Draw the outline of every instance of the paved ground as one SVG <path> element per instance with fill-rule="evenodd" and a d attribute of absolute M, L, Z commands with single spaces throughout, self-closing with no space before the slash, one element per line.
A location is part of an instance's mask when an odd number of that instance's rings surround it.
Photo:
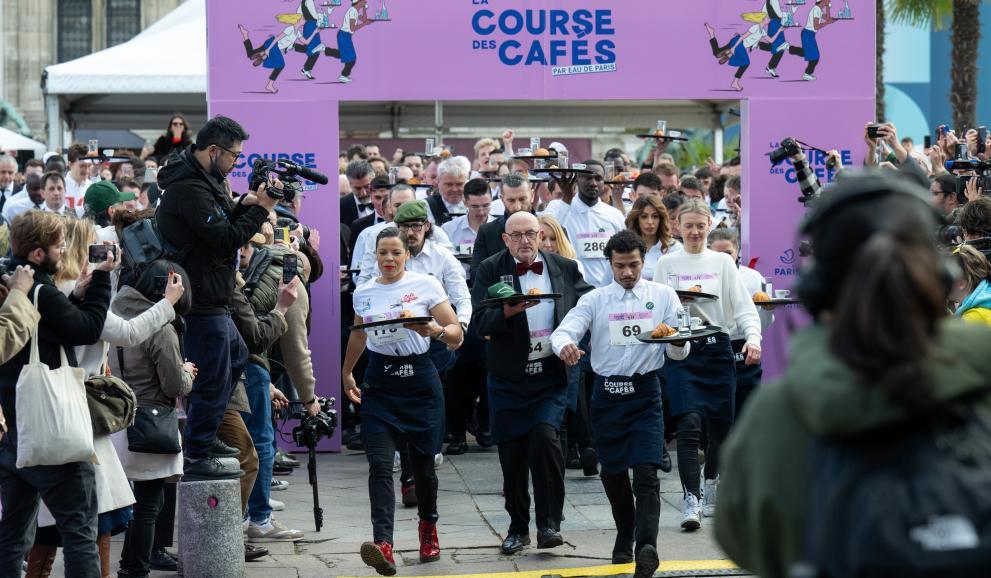
<path fill-rule="evenodd" d="M 495 450 L 483 451 L 473 445 L 472 450 L 464 456 L 448 457 L 438 470 L 441 560 L 430 564 L 419 564 L 416 510 L 397 504 L 395 536 L 399 576 L 422 576 L 514 572 L 608 565 L 614 537 L 613 524 L 608 503 L 597 477 L 585 478 L 580 471 L 567 471 L 565 517 L 561 530 L 567 544 L 552 550 L 528 549 L 515 556 L 502 556 L 498 549 L 509 522 L 501 495 L 501 476 Z M 367 465 L 363 453 L 319 454 L 320 497 L 326 518 L 322 532 L 314 533 L 311 492 L 304 467 L 287 477 L 292 487 L 272 495 L 286 504 L 286 510 L 274 516 L 286 524 L 306 532 L 306 540 L 296 543 L 267 544 L 273 555 L 247 565 L 247 576 L 268 578 L 299 577 L 372 576 L 376 573 L 362 564 L 357 553 L 361 543 L 371 537 L 367 491 Z M 681 489 L 676 472 L 662 475 L 662 504 L 659 549 L 664 564 L 661 571 L 685 567 L 672 561 L 717 561 L 700 564 L 701 568 L 731 567 L 712 538 L 711 524 L 692 534 L 680 530 Z M 114 542 L 114 561 L 119 556 L 120 536 Z M 61 560 L 53 575 L 61 575 Z M 151 576 L 164 577 L 170 574 L 155 572 Z M 624 568 L 610 569 L 617 574 Z M 677 575 L 692 576 L 691 571 Z"/>

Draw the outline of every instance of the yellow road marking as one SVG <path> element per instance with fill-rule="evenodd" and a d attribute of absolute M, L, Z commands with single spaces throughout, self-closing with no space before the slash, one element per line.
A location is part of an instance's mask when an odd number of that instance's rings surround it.
<path fill-rule="evenodd" d="M 635 564 L 607 565 L 577 568 L 536 570 L 517 572 L 423 576 L 417 578 L 538 578 L 549 575 L 558 575 L 564 578 L 570 578 L 582 576 L 610 576 L 633 573 Z M 688 560 L 684 561 L 662 561 L 657 572 L 681 572 L 697 570 L 735 570 L 739 567 L 729 560 Z M 360 578 L 340 576 L 339 578 Z"/>

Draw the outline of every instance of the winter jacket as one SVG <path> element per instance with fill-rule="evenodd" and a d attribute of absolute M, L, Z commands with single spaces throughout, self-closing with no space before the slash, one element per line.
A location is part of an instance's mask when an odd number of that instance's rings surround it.
<path fill-rule="evenodd" d="M 40 315 L 26 294 L 18 290 L 11 290 L 0 308 L 0 363 L 7 361 L 24 348 L 31 338 L 33 329 L 37 326 L 40 319 Z"/>
<path fill-rule="evenodd" d="M 249 361 L 263 366 L 269 370 L 268 362 L 265 354 L 280 337 L 285 333 L 287 326 L 285 317 L 277 311 L 273 310 L 266 315 L 258 318 L 242 290 L 244 282 L 238 273 L 235 280 L 236 288 L 232 295 L 232 318 L 239 333 L 244 340 L 249 352 Z M 250 413 L 250 406 L 245 389 L 243 378 L 237 384 L 228 405 L 228 409 Z"/>
<path fill-rule="evenodd" d="M 164 191 L 155 217 L 162 236 L 173 245 L 179 253 L 177 260 L 190 275 L 193 304 L 190 315 L 212 315 L 225 314 L 229 309 L 237 260 L 237 252 L 260 228 L 267 218 L 268 211 L 260 206 L 245 206 L 232 200 L 225 180 L 218 180 L 205 171 L 193 155 L 196 146 L 191 146 L 159 171 L 158 184 Z"/>
<path fill-rule="evenodd" d="M 153 145 L 153 151 L 150 156 L 156 159 L 159 165 L 163 165 L 166 159 L 174 153 L 180 153 L 185 149 L 192 144 L 192 141 L 184 136 L 179 143 L 174 143 L 171 134 L 166 134 L 159 137 Z"/>
<path fill-rule="evenodd" d="M 39 360 L 53 369 L 61 366 L 60 347 L 64 348 L 70 366 L 78 367 L 74 346 L 92 344 L 99 340 L 103 329 L 110 300 L 110 279 L 107 271 L 93 270 L 91 282 L 82 301 L 78 301 L 74 296 L 68 298 L 59 291 L 48 274 L 36 265 L 18 257 L 12 257 L 8 266 L 13 269 L 20 265 L 28 265 L 35 268 L 35 284 L 28 293 L 29 299 L 33 299 L 34 287 L 40 285 L 37 310 L 40 314 L 38 333 Z M 0 445 L 16 444 L 16 423 L 15 400 L 16 383 L 23 367 L 29 361 L 30 347 L 26 346 L 0 367 L 0 402 L 9 430 Z"/>
<path fill-rule="evenodd" d="M 983 280 L 967 297 L 956 310 L 955 315 L 959 316 L 966 321 L 991 326 L 991 285 L 987 280 Z"/>
<path fill-rule="evenodd" d="M 183 369 L 184 359 L 180 349 L 179 336 L 173 324 L 166 324 L 144 341 L 133 347 L 114 348 L 110 350 L 108 358 L 112 374 L 124 380 L 134 391 L 140 405 L 175 406 L 176 398 L 188 395 L 192 388 L 193 376 Z M 122 286 L 113 303 L 113 312 L 125 319 L 134 319 L 156 305 L 130 286 Z"/>
<path fill-rule="evenodd" d="M 790 567 L 803 558 L 806 516 L 808 456 L 813 438 L 841 438 L 860 435 L 921 417 L 887 400 L 879 390 L 868 386 L 828 350 L 829 329 L 816 325 L 793 336 L 789 369 L 780 381 L 758 387 L 722 450 L 719 492 L 715 526 L 716 537 L 726 554 L 741 566 L 764 578 L 787 578 Z M 936 403 L 944 403 L 991 386 L 991 357 L 988 353 L 991 329 L 948 319 L 941 322 L 936 342 L 928 357 L 928 369 Z M 991 395 L 984 395 L 976 405 L 991 413 Z"/>

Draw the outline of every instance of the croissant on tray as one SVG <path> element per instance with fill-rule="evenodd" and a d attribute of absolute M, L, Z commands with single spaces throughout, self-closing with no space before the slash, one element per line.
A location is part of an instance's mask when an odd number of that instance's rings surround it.
<path fill-rule="evenodd" d="M 651 337 L 655 339 L 663 338 L 672 336 L 676 334 L 677 330 L 668 325 L 664 323 L 660 323 L 651 333 Z"/>
<path fill-rule="evenodd" d="M 533 296 L 541 294 L 541 290 L 538 288 L 532 288 L 528 290 L 527 295 Z"/>

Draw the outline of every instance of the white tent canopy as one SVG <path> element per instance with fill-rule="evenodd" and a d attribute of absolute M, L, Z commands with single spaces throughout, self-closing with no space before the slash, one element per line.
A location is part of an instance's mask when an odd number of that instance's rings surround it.
<path fill-rule="evenodd" d="M 58 118 L 65 118 L 73 128 L 104 129 L 115 128 L 146 129 L 164 129 L 163 116 L 174 110 L 182 110 L 195 125 L 205 121 L 207 65 L 205 0 L 187 0 L 166 16 L 127 42 L 74 60 L 46 67 L 45 89 L 48 111 L 50 140 L 59 141 Z"/>
<path fill-rule="evenodd" d="M 46 150 L 46 146 L 42 143 L 26 137 L 8 129 L 0 127 L 0 150 L 30 150 L 34 152 L 36 158 L 40 158 Z"/>

